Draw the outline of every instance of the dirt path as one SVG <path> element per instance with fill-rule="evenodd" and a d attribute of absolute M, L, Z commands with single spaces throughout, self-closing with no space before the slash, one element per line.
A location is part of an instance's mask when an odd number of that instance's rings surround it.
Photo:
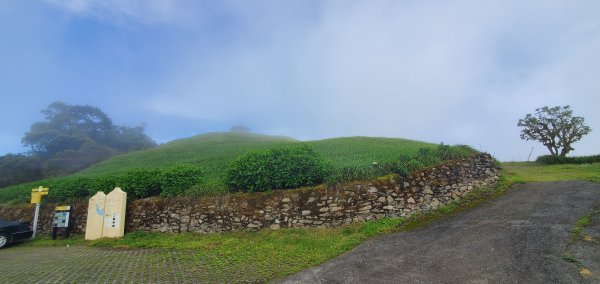
<path fill-rule="evenodd" d="M 600 185 L 582 181 L 532 183 L 517 186 L 504 195 L 474 209 L 435 223 L 414 231 L 388 235 L 370 240 L 351 251 L 333 260 L 285 279 L 282 283 L 574 283 L 591 282 L 594 278 L 580 277 L 578 265 L 563 259 L 568 248 L 572 228 L 579 218 L 593 209 L 600 201 Z M 591 271 L 596 277 L 600 271 Z"/>

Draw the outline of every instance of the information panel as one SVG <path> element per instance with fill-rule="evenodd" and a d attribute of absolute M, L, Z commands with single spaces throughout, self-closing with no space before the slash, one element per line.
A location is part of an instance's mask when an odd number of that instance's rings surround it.
<path fill-rule="evenodd" d="M 69 220 L 70 212 L 66 211 L 67 212 L 55 212 L 55 213 L 52 226 L 55 228 L 67 228 L 69 225 Z"/>
<path fill-rule="evenodd" d="M 106 197 L 104 216 L 104 222 L 103 237 L 108 237 L 112 238 L 117 237 L 121 237 L 124 235 L 125 225 L 125 216 L 127 196 L 126 192 L 122 191 L 118 186 L 114 190 L 109 193 Z"/>

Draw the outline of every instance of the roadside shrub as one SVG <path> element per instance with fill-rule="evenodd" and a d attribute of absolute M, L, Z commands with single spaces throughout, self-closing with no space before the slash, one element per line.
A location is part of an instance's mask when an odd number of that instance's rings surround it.
<path fill-rule="evenodd" d="M 397 162 L 397 163 L 399 167 L 403 168 L 407 171 L 407 175 L 415 171 L 423 168 L 426 167 L 420 159 L 406 155 L 401 155 Z"/>
<path fill-rule="evenodd" d="M 383 167 L 377 164 L 355 164 L 357 165 L 346 166 L 338 168 L 332 169 L 326 179 L 327 184 L 333 184 L 352 181 L 363 180 L 368 180 L 373 179 L 381 175 L 384 175 L 385 171 Z"/>
<path fill-rule="evenodd" d="M 143 169 L 134 169 L 127 172 L 118 178 L 116 185 L 122 188 L 122 189 L 127 192 L 129 198 L 143 198 L 160 194 L 161 190 L 161 171 L 154 169 Z"/>
<path fill-rule="evenodd" d="M 119 181 L 119 178 L 118 178 L 114 176 L 99 176 L 101 177 L 96 177 L 89 180 L 88 187 L 89 187 L 90 195 L 94 195 L 97 191 L 102 191 L 107 194 L 114 189 Z"/>
<path fill-rule="evenodd" d="M 466 157 L 476 152 L 475 150 L 470 147 L 466 145 L 457 145 L 453 146 L 447 145 L 442 142 L 438 146 L 436 150 L 436 154 L 438 158 L 444 161 L 454 160 Z"/>
<path fill-rule="evenodd" d="M 439 164 L 442 160 L 440 159 L 438 151 L 430 149 L 431 148 L 420 148 L 416 155 L 413 159 L 418 161 L 424 166 L 422 167 L 427 167 L 432 166 L 436 164 Z"/>
<path fill-rule="evenodd" d="M 583 156 L 569 157 L 569 163 L 576 164 L 581 164 L 596 163 L 600 162 L 600 155 L 594 155 L 592 156 Z"/>
<path fill-rule="evenodd" d="M 468 146 L 463 145 L 451 146 L 441 143 L 436 149 L 426 148 L 420 148 L 415 155 L 401 155 L 394 161 L 382 163 L 360 164 L 333 169 L 331 173 L 327 178 L 327 183 L 330 184 L 360 180 L 368 180 L 392 173 L 404 176 L 408 176 L 411 172 L 436 165 L 445 161 L 458 159 L 466 157 L 476 151 Z"/>
<path fill-rule="evenodd" d="M 90 184 L 91 180 L 88 178 L 65 178 L 48 183 L 46 186 L 51 188 L 48 195 L 48 199 L 55 202 L 58 201 L 70 201 L 85 198 L 90 196 Z"/>
<path fill-rule="evenodd" d="M 178 165 L 162 170 L 160 178 L 161 196 L 176 196 L 184 194 L 185 192 L 193 186 L 199 184 L 202 180 L 203 175 L 203 171 L 198 167 L 190 165 Z"/>
<path fill-rule="evenodd" d="M 402 175 L 407 175 L 417 170 L 432 166 L 441 162 L 441 158 L 438 158 L 437 153 L 428 148 L 421 148 L 415 156 L 404 155 L 400 156 L 396 162 L 394 163 L 397 170 L 394 172 Z"/>
<path fill-rule="evenodd" d="M 200 168 L 189 165 L 181 165 L 158 170 L 159 169 L 134 169 L 127 172 L 121 176 L 103 176 L 90 178 L 84 177 L 68 177 L 57 179 L 49 179 L 10 187 L 0 190 L 0 204 L 8 202 L 25 203 L 29 202 L 31 195 L 31 189 L 36 188 L 41 185 L 50 188 L 49 194 L 44 199 L 53 202 L 71 201 L 90 197 L 100 190 L 107 194 L 116 187 L 120 187 L 127 193 L 129 198 L 142 198 L 159 195 L 166 196 L 173 196 L 187 194 L 189 189 L 203 182 L 203 172 Z"/>
<path fill-rule="evenodd" d="M 0 206 L 6 204 L 30 203 L 30 195 L 32 187 L 31 188 L 31 183 L 26 184 L 14 185 L 0 190 Z"/>
<path fill-rule="evenodd" d="M 565 157 L 558 156 L 554 155 L 546 155 L 537 157 L 536 162 L 549 165 L 556 164 L 581 164 L 596 163 L 600 162 L 600 155 L 585 156 Z"/>
<path fill-rule="evenodd" d="M 537 162 L 544 164 L 563 164 L 567 162 L 567 157 L 563 157 L 554 155 L 545 155 L 537 158 L 536 161 Z"/>
<path fill-rule="evenodd" d="M 257 150 L 241 155 L 231 162 L 227 170 L 227 179 L 229 186 L 238 191 L 259 192 L 277 188 L 282 189 L 313 185 L 323 182 L 331 170 L 331 165 L 323 157 L 308 146 L 303 145 L 301 146 L 290 146 L 265 150 Z"/>
<path fill-rule="evenodd" d="M 407 176 L 410 172 L 405 164 L 399 162 L 399 160 L 397 161 L 391 162 L 386 164 L 385 167 L 385 173 L 392 173 L 397 174 L 403 176 Z"/>
<path fill-rule="evenodd" d="M 193 186 L 186 191 L 186 195 L 193 196 L 205 196 L 226 194 L 230 192 L 229 188 L 224 180 L 218 179 L 203 178 L 201 182 Z"/>

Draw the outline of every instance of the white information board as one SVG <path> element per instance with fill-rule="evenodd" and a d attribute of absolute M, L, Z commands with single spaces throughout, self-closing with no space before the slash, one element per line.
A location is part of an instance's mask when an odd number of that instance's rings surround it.
<path fill-rule="evenodd" d="M 106 196 L 106 200 L 104 210 L 104 222 L 103 237 L 111 237 L 109 238 L 121 237 L 124 235 L 125 225 L 125 217 L 124 219 L 126 208 L 127 194 L 119 188 L 117 187 Z"/>
<path fill-rule="evenodd" d="M 85 239 L 88 240 L 94 240 L 104 237 L 115 238 L 124 236 L 127 194 L 119 188 L 117 187 L 107 195 L 102 192 L 97 193 L 89 200 Z"/>
<path fill-rule="evenodd" d="M 86 225 L 85 240 L 93 240 L 101 238 L 103 236 L 104 212 L 106 197 L 105 193 L 100 191 L 90 198 L 88 206 L 87 219 Z"/>

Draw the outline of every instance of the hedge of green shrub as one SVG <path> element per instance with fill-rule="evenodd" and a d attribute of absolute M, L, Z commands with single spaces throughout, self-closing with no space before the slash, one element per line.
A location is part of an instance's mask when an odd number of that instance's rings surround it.
<path fill-rule="evenodd" d="M 204 174 L 201 168 L 190 165 L 180 165 L 162 169 L 134 169 L 126 172 L 122 175 L 118 176 L 103 176 L 94 178 L 76 177 L 69 177 L 58 179 L 42 181 L 19 186 L 20 200 L 28 201 L 30 189 L 36 187 L 38 183 L 51 188 L 47 197 L 50 202 L 67 201 L 81 199 L 89 197 L 100 191 L 107 193 L 116 187 L 120 187 L 127 192 L 129 198 L 142 198 L 159 195 L 164 196 L 176 196 L 186 194 L 186 191 L 203 181 Z"/>
<path fill-rule="evenodd" d="M 583 164 L 596 163 L 600 162 L 600 155 L 584 156 L 564 157 L 553 155 L 545 155 L 537 158 L 536 162 L 549 165 L 554 164 Z"/>
<path fill-rule="evenodd" d="M 142 198 L 150 196 L 155 196 L 161 194 L 161 171 L 156 169 L 134 169 L 127 172 L 123 176 L 116 177 L 117 185 L 127 192 L 128 196 L 132 198 Z"/>
<path fill-rule="evenodd" d="M 236 191 L 257 192 L 266 191 L 272 189 L 280 189 L 300 187 L 318 184 L 323 182 L 328 175 L 332 167 L 332 165 L 310 147 L 306 145 L 299 146 L 289 146 L 276 148 L 265 150 L 259 150 L 251 151 L 241 155 L 231 162 L 227 170 L 227 181 L 230 187 Z"/>
<path fill-rule="evenodd" d="M 128 194 L 129 198 L 142 198 L 159 195 L 164 196 L 223 194 L 231 190 L 252 192 L 279 189 L 293 188 L 318 184 L 325 182 L 329 184 L 360 180 L 369 180 L 392 173 L 403 175 L 407 175 L 416 170 L 435 165 L 444 161 L 466 157 L 476 151 L 466 146 L 450 146 L 441 144 L 436 148 L 422 148 L 414 155 L 400 155 L 393 161 L 364 163 L 358 162 L 354 164 L 335 167 L 315 150 L 305 145 L 297 145 L 265 150 L 252 151 L 237 157 L 227 168 L 226 174 L 218 179 L 210 178 L 198 167 L 190 165 L 183 165 L 160 169 L 132 169 L 118 176 L 104 176 L 87 178 L 81 177 L 70 177 L 44 180 L 5 188 L 0 191 L 0 202 L 24 203 L 29 202 L 31 189 L 41 185 L 52 188 L 46 199 L 54 202 L 81 199 L 88 197 L 99 191 L 109 192 L 116 186 L 123 188 Z"/>
<path fill-rule="evenodd" d="M 198 167 L 187 165 L 180 165 L 167 168 L 163 170 L 160 175 L 161 196 L 176 196 L 183 195 L 189 189 L 196 185 L 200 184 L 203 180 L 203 171 Z"/>
<path fill-rule="evenodd" d="M 334 169 L 326 180 L 328 184 L 333 184 L 342 182 L 346 182 L 358 180 L 369 180 L 381 176 L 389 174 L 397 174 L 405 176 L 414 171 L 435 165 L 446 161 L 458 159 L 466 157 L 471 154 L 477 152 L 470 147 L 463 145 L 451 146 L 441 143 L 436 149 L 424 148 L 420 148 L 418 152 L 414 155 L 402 155 L 392 162 L 365 164 L 360 164 Z"/>

